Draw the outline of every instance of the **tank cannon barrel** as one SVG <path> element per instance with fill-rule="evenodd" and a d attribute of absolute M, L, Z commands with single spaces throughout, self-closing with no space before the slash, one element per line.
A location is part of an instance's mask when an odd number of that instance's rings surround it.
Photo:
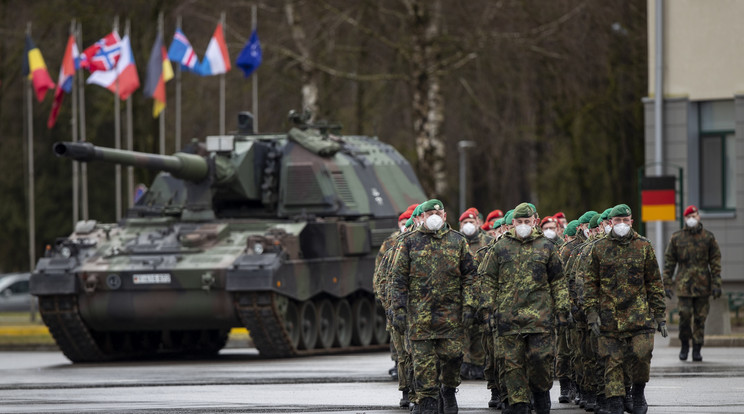
<path fill-rule="evenodd" d="M 178 152 L 170 156 L 115 149 L 97 146 L 86 142 L 56 142 L 53 147 L 54 152 L 57 156 L 70 158 L 82 162 L 101 161 L 129 166 L 133 166 L 168 172 L 177 178 L 197 182 L 206 178 L 209 170 L 207 161 L 201 156 Z"/>

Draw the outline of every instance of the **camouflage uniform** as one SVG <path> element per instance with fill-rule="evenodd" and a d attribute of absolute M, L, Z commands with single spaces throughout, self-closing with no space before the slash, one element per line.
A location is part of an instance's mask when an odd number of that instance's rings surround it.
<path fill-rule="evenodd" d="M 464 364 L 468 364 L 479 367 L 483 367 L 486 362 L 486 353 L 484 341 L 484 326 L 480 324 L 475 324 L 466 330 L 464 338 L 464 356 L 463 360 Z M 476 252 L 489 244 L 493 238 L 483 231 L 479 229 L 472 237 L 465 236 L 469 246 L 470 253 L 475 256 Z M 474 267 L 477 268 L 477 262 Z"/>
<path fill-rule="evenodd" d="M 556 375 L 560 381 L 564 381 L 568 380 L 578 383 L 579 379 L 577 376 L 577 364 L 576 351 L 578 340 L 576 323 L 575 325 L 557 329 L 556 360 Z M 569 304 L 572 314 L 576 314 L 578 309 L 574 309 L 575 297 L 574 281 L 573 279 L 574 275 L 570 270 L 569 262 L 572 254 L 576 251 L 583 239 L 578 236 L 569 242 L 563 244 L 559 249 L 559 256 L 561 260 L 569 296 Z M 565 382 L 561 386 L 566 387 Z"/>
<path fill-rule="evenodd" d="M 676 266 L 676 293 L 679 299 L 679 312 L 680 316 L 679 331 L 679 339 L 686 344 L 691 338 L 694 344 L 702 345 L 704 341 L 704 328 L 709 308 L 709 300 L 712 290 L 721 289 L 721 253 L 717 242 L 714 236 L 710 231 L 703 229 L 702 224 L 698 222 L 697 226 L 691 228 L 687 226 L 673 234 L 665 252 L 664 281 L 665 289 L 671 289 L 674 284 L 674 272 Z M 691 323 L 694 317 L 694 331 Z"/>
<path fill-rule="evenodd" d="M 492 311 L 497 325 L 497 351 L 503 351 L 505 367 L 504 380 L 510 404 L 529 403 L 529 392 L 548 392 L 553 383 L 552 370 L 554 359 L 552 336 L 558 314 L 566 315 L 568 311 L 568 293 L 556 245 L 534 230 L 525 240 L 517 237 L 512 229 L 489 249 L 478 270 L 483 307 Z"/>
<path fill-rule="evenodd" d="M 630 358 L 632 365 L 631 373 L 634 385 L 648 383 L 654 339 L 654 330 L 658 320 L 664 320 L 665 308 L 661 278 L 654 250 L 649 240 L 632 231 L 624 237 L 617 236 L 614 231 L 594 244 L 589 255 L 589 263 L 583 276 L 586 291 L 585 304 L 590 321 L 597 314 L 600 322 L 601 335 L 598 340 L 599 354 L 605 365 L 605 394 L 606 398 L 626 396 L 623 366 L 623 359 Z"/>
<path fill-rule="evenodd" d="M 475 309 L 472 288 L 475 267 L 464 236 L 446 226 L 437 231 L 431 231 L 424 226 L 401 237 L 392 269 L 392 307 L 395 312 L 406 312 L 408 333 L 411 344 L 414 376 L 415 400 L 417 404 L 426 397 L 437 398 L 441 384 L 450 388 L 456 388 L 460 383 L 460 368 L 462 361 L 462 340 L 463 334 L 462 319 L 463 307 L 468 306 Z"/>

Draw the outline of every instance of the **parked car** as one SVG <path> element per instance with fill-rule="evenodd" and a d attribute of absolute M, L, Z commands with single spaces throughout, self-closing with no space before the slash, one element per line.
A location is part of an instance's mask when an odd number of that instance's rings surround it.
<path fill-rule="evenodd" d="M 29 291 L 29 285 L 30 273 L 11 273 L 13 274 L 0 275 L 0 312 L 26 311 L 30 310 L 32 297 Z"/>

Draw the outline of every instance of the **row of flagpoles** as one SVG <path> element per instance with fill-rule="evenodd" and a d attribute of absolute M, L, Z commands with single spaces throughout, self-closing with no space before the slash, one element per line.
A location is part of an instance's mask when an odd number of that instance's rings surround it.
<path fill-rule="evenodd" d="M 58 80 L 55 84 L 49 74 L 41 52 L 31 39 L 31 24 L 27 24 L 23 73 L 27 81 L 27 113 L 29 193 L 29 249 L 31 270 L 35 265 L 34 174 L 33 155 L 33 93 L 39 102 L 43 101 L 48 91 L 54 90 L 52 108 L 47 121 L 47 128 L 52 129 L 56 123 L 65 94 L 70 94 L 72 99 L 72 141 L 86 141 L 85 122 L 84 84 L 95 84 L 106 88 L 120 98 L 115 101 L 115 148 L 121 148 L 120 101 L 127 102 L 127 149 L 133 150 L 131 94 L 141 87 L 129 35 L 129 20 L 126 24 L 124 38 L 118 35 L 118 17 L 111 32 L 81 52 L 82 26 L 73 21 L 60 68 Z M 158 19 L 158 32 L 149 57 L 143 91 L 145 96 L 153 99 L 153 117 L 160 120 L 160 153 L 165 154 L 165 131 L 166 83 L 176 77 L 176 105 L 175 140 L 176 150 L 180 150 L 180 129 L 181 72 L 186 71 L 202 76 L 220 75 L 220 134 L 225 134 L 225 74 L 232 69 L 224 35 L 225 16 L 223 12 L 202 59 L 199 59 L 181 27 L 180 17 L 170 45 L 166 51 L 163 39 L 163 17 L 161 12 Z M 251 36 L 234 63 L 243 70 L 245 77 L 250 76 L 262 62 L 262 52 L 256 29 L 256 10 L 253 6 L 253 28 Z M 82 198 L 82 220 L 88 220 L 87 181 L 86 163 L 73 162 L 73 224 L 77 222 Z M 117 220 L 121 218 L 121 167 L 117 165 L 115 183 Z M 128 167 L 128 206 L 133 205 L 134 189 L 132 167 Z M 253 113 L 257 121 L 257 76 L 253 75 Z M 84 83 L 82 76 L 75 76 L 86 70 L 91 74 Z M 254 132 L 257 126 L 254 121 Z"/>

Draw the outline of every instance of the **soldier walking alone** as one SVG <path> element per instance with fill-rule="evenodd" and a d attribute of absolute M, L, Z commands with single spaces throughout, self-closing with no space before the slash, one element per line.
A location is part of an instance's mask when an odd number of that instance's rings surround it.
<path fill-rule="evenodd" d="M 704 329 L 710 305 L 709 296 L 718 299 L 721 295 L 721 253 L 714 235 L 709 231 L 703 228 L 697 207 L 691 205 L 684 210 L 685 227 L 673 234 L 665 252 L 664 280 L 666 296 L 672 298 L 676 267 L 676 288 L 680 318 L 679 327 L 679 338 L 681 343 L 680 360 L 686 361 L 688 357 L 690 338 L 693 343 L 693 361 L 702 361 L 701 348 L 704 342 Z"/>

